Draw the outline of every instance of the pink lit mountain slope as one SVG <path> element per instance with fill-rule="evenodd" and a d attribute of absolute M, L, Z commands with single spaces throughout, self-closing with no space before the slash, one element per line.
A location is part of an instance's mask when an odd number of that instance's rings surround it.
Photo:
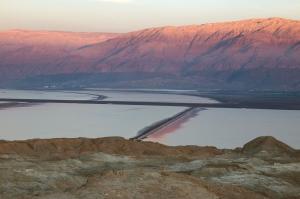
<path fill-rule="evenodd" d="M 48 74 L 64 72 L 55 66 L 56 61 L 68 55 L 72 51 L 82 46 L 102 42 L 117 36 L 117 34 L 101 33 L 82 33 L 62 32 L 40 31 L 12 30 L 10 31 L 0 32 L 0 78 L 9 78 L 16 79 L 25 77 L 29 75 Z"/>
<path fill-rule="evenodd" d="M 36 75 L 85 73 L 102 74 L 99 78 L 94 76 L 90 79 L 85 76 L 86 80 L 80 83 L 96 86 L 137 87 L 193 88 L 234 89 L 262 89 L 285 90 L 300 90 L 300 21 L 277 18 L 256 19 L 232 22 L 176 27 L 153 28 L 119 35 L 109 40 L 94 42 L 89 45 L 77 45 L 78 48 L 69 50 L 68 53 L 59 53 L 59 56 L 46 64 L 39 64 L 25 69 L 23 65 L 14 64 L 16 60 L 29 61 L 33 59 L 44 60 L 39 58 L 39 54 L 33 58 L 26 56 L 22 57 L 22 53 L 28 50 L 19 49 L 6 54 L 6 62 L 0 61 L 1 74 L 6 70 L 17 77 L 27 74 Z M 116 80 L 107 82 L 104 74 L 134 74 L 120 81 Z M 50 76 L 44 76 L 45 84 L 52 82 Z M 7 50 L 6 46 L 1 45 L 0 57 L 3 57 L 3 48 Z M 34 78 L 30 78 L 29 82 L 39 82 Z M 141 78 L 146 74 L 147 78 Z M 18 73 L 22 69 L 24 72 Z"/>

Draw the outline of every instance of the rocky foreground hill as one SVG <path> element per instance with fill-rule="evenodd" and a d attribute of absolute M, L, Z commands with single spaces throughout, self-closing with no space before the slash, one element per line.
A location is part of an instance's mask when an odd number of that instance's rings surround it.
<path fill-rule="evenodd" d="M 263 90 L 267 89 L 276 90 L 300 90 L 299 76 L 300 72 L 300 21 L 277 18 L 270 18 L 266 19 L 255 19 L 231 22 L 175 27 L 170 26 L 157 28 L 152 28 L 139 31 L 121 34 L 72 33 L 52 32 L 17 31 L 0 32 L 0 78 L 2 85 L 20 87 L 111 87 L 177 88 L 218 89 L 240 90 L 249 89 Z"/>
<path fill-rule="evenodd" d="M 201 199 L 218 198 L 238 199 L 243 198 L 247 199 L 264 198 L 300 198 L 300 152 L 294 149 L 272 137 L 260 137 L 248 143 L 243 147 L 232 150 L 221 150 L 214 147 L 182 146 L 175 147 L 165 146 L 157 143 L 132 141 L 121 138 L 113 137 L 112 138 L 84 139 L 86 138 L 16 141 L 0 141 L 0 198 L 10 199 L 53 198 L 67 199 L 78 198 L 94 199 L 105 198 L 193 198 Z"/>

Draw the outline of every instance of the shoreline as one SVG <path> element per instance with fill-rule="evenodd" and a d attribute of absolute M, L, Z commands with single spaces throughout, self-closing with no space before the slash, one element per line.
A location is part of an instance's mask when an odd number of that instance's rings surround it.
<path fill-rule="evenodd" d="M 25 107 L 29 107 L 41 104 L 39 103 L 35 103 L 19 102 L 5 102 L 4 100 L 3 104 L 1 101 L 0 106 L 0 110 L 2 110 L 12 108 Z"/>
<path fill-rule="evenodd" d="M 234 108 L 257 109 L 263 109 L 284 110 L 300 110 L 300 103 L 295 103 L 287 104 L 275 102 L 257 102 L 223 103 L 195 103 L 163 102 L 157 102 L 135 101 L 111 101 L 107 100 L 103 101 L 87 100 L 61 100 L 39 99 L 31 99 L 11 98 L 0 98 L 0 102 L 16 102 L 23 103 L 21 102 L 32 103 L 50 103 L 73 104 L 99 104 L 122 105 L 133 105 L 156 106 L 168 106 L 187 107 L 191 107 L 214 108 Z"/>

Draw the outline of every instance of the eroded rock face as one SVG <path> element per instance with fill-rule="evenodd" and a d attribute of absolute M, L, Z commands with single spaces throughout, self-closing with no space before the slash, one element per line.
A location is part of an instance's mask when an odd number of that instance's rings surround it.
<path fill-rule="evenodd" d="M 300 198 L 300 158 L 287 156 L 285 150 L 281 157 L 278 152 L 275 159 L 271 160 L 269 156 L 253 156 L 232 150 L 223 151 L 208 147 L 170 147 L 154 143 L 129 141 L 121 138 L 82 139 L 68 139 L 36 140 L 12 142 L 0 141 L 0 198 L 10 199 L 27 198 L 86 198 L 90 199 L 109 198 L 203 198 L 220 198 L 224 199 L 245 198 Z M 274 146 L 275 138 L 268 138 L 263 137 L 251 142 L 257 143 L 257 140 L 264 140 L 255 145 L 255 149 L 259 147 L 265 150 L 263 146 L 267 140 L 268 150 Z"/>
<path fill-rule="evenodd" d="M 120 137 L 111 137 L 107 138 L 89 139 L 84 138 L 64 139 L 35 140 L 4 142 L 0 143 L 0 154 L 13 154 L 22 156 L 26 155 L 35 156 L 43 158 L 56 159 L 54 158 L 62 159 L 66 158 L 77 157 L 83 154 L 101 152 L 112 154 L 135 156 L 176 156 L 185 155 L 207 157 L 219 155 L 223 153 L 222 151 L 214 147 L 199 147 L 195 146 L 177 147 L 169 147 L 158 143 L 130 141 Z"/>

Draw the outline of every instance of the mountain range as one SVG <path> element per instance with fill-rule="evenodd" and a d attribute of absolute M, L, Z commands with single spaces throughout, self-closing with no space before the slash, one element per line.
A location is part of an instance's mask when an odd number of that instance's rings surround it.
<path fill-rule="evenodd" d="M 61 88 L 70 87 L 74 88 L 83 87 L 151 88 L 171 88 L 241 90 L 300 90 L 300 21 L 278 18 L 269 18 L 265 19 L 254 19 L 239 21 L 175 27 L 171 26 L 145 29 L 140 31 L 125 33 L 85 33 L 13 30 L 0 32 L 0 86 L 5 87 L 46 87 Z"/>

